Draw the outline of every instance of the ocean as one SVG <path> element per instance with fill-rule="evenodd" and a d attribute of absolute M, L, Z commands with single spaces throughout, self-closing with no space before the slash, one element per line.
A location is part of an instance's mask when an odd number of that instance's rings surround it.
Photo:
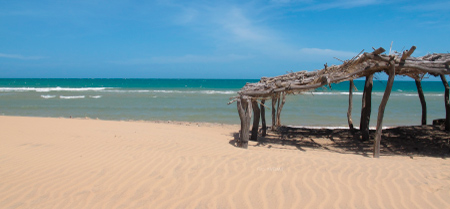
<path fill-rule="evenodd" d="M 209 122 L 213 123 L 239 124 L 239 119 L 235 103 L 227 105 L 229 98 L 237 95 L 237 91 L 248 82 L 258 82 L 258 80 L 228 79 L 0 79 L 0 115 L 20 116 L 89 118 L 106 120 L 161 121 Z M 338 84 L 334 84 L 329 88 L 319 88 L 312 92 L 307 92 L 297 95 L 288 95 L 282 112 L 281 123 L 286 125 L 332 127 L 347 127 L 348 92 L 349 82 L 343 82 Z M 414 81 L 395 81 L 393 89 L 385 111 L 383 126 L 414 125 L 420 125 L 421 119 L 421 107 Z M 444 88 L 441 81 L 423 81 L 422 84 L 427 104 L 428 124 L 434 119 L 445 117 L 444 94 Z M 372 99 L 372 110 L 370 126 L 375 126 L 378 108 L 386 85 L 386 81 L 374 80 Z M 364 80 L 355 80 L 356 89 L 354 92 L 352 117 L 355 125 L 359 126 L 359 121 Z M 271 109 L 266 109 L 267 124 L 271 123 Z"/>

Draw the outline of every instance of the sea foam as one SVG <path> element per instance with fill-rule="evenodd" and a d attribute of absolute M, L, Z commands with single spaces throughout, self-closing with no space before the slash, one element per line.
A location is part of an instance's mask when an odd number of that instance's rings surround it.
<path fill-rule="evenodd" d="M 344 92 L 336 91 L 334 92 L 307 92 L 301 93 L 306 95 L 309 94 L 320 96 L 327 95 L 332 95 L 336 96 L 343 95 L 349 95 L 349 92 Z M 395 92 L 390 94 L 392 95 L 391 96 L 397 97 L 399 96 L 414 97 L 418 97 L 418 94 L 416 93 Z M 423 95 L 433 97 L 440 97 L 444 96 L 444 94 L 430 93 L 426 93 Z M 384 94 L 384 92 L 372 92 L 373 97 L 374 96 L 378 96 L 382 97 Z M 363 95 L 363 92 L 353 92 L 353 95 Z"/>
<path fill-rule="evenodd" d="M 60 99 L 83 99 L 86 97 L 83 95 L 79 96 L 59 96 Z"/>
<path fill-rule="evenodd" d="M 41 95 L 42 98 L 47 99 L 51 99 L 56 97 L 56 95 Z"/>
<path fill-rule="evenodd" d="M 228 91 L 208 90 L 201 90 L 197 91 L 191 90 L 130 90 L 112 89 L 108 89 L 110 90 L 106 90 L 103 92 L 116 93 L 153 93 L 172 94 L 211 94 L 209 95 L 216 94 L 221 94 L 226 95 L 237 94 L 237 92 L 228 90 Z"/>
<path fill-rule="evenodd" d="M 37 92 L 58 92 L 62 91 L 67 92 L 74 92 L 93 91 L 102 91 L 108 88 L 103 87 L 97 87 L 77 88 L 71 88 L 53 87 L 47 88 L 27 87 L 12 87 L 14 88 L 8 87 L 1 87 L 0 90 L 0 92 L 28 92 L 32 91 Z"/>

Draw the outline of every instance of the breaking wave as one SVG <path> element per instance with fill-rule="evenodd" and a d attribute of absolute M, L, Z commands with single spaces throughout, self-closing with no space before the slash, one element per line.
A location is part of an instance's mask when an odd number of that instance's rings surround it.
<path fill-rule="evenodd" d="M 93 91 L 102 91 L 108 88 L 103 87 L 97 87 L 79 88 L 71 88 L 53 87 L 47 88 L 27 87 L 19 87 L 15 88 L 5 87 L 1 87 L 0 90 L 0 92 L 74 92 Z"/>
<path fill-rule="evenodd" d="M 64 99 L 83 99 L 87 97 L 85 95 L 71 96 L 64 96 L 62 95 L 57 98 Z M 40 95 L 41 98 L 46 99 L 52 99 L 57 97 L 57 95 Z M 90 95 L 89 98 L 96 99 L 102 98 L 102 95 Z"/>
<path fill-rule="evenodd" d="M 69 88 L 57 87 L 44 88 L 32 87 L 0 87 L 0 92 L 37 92 L 41 93 L 56 92 L 93 92 L 116 93 L 141 93 L 164 94 L 195 94 L 218 95 L 230 95 L 237 94 L 237 90 L 183 90 L 177 89 L 171 90 L 139 89 L 128 89 L 124 88 L 102 87 Z M 317 92 L 303 92 L 302 94 L 309 95 L 307 94 L 318 95 L 349 95 L 349 92 L 345 91 L 319 91 Z M 395 91 L 391 93 L 391 96 L 404 96 L 409 97 L 413 96 L 415 97 L 419 95 L 415 92 Z M 425 93 L 425 96 L 440 97 L 444 95 L 443 93 L 435 92 Z M 372 92 L 372 95 L 377 96 L 383 96 L 384 92 Z M 53 95 L 41 95 L 42 98 L 49 99 L 54 98 Z M 361 95 L 363 94 L 362 90 L 357 92 L 353 92 L 353 95 Z M 102 97 L 99 95 L 91 96 L 89 97 L 97 99 Z"/>
<path fill-rule="evenodd" d="M 86 97 L 83 95 L 79 96 L 59 96 L 60 99 L 83 99 Z"/>
<path fill-rule="evenodd" d="M 47 99 L 51 99 L 56 97 L 56 95 L 41 95 L 42 98 Z"/>
<path fill-rule="evenodd" d="M 233 91 L 229 90 L 228 91 L 210 90 L 201 90 L 197 91 L 193 90 L 128 90 L 119 89 L 115 90 L 106 90 L 103 92 L 118 93 L 153 93 L 172 94 L 222 94 L 226 95 L 237 94 L 237 91 Z"/>
<path fill-rule="evenodd" d="M 41 93 L 50 92 L 97 92 L 120 93 L 155 93 L 178 94 L 222 94 L 227 95 L 236 94 L 238 91 L 226 90 L 222 90 L 224 91 L 218 90 L 163 90 L 141 89 L 124 89 L 108 87 L 96 87 L 74 88 L 52 87 L 47 88 L 31 87 L 0 87 L 0 92 L 37 92 Z"/>
<path fill-rule="evenodd" d="M 349 92 L 309 92 L 305 92 L 302 94 L 323 95 L 349 95 Z M 394 92 L 390 94 L 392 95 L 390 96 L 399 96 L 414 97 L 418 97 L 418 94 L 416 93 L 406 93 Z M 434 93 L 426 93 L 423 95 L 434 97 L 434 96 L 439 97 L 444 96 L 444 94 Z M 377 96 L 383 96 L 384 94 L 384 92 L 372 92 L 372 95 Z M 353 92 L 353 95 L 363 95 L 363 92 Z"/>

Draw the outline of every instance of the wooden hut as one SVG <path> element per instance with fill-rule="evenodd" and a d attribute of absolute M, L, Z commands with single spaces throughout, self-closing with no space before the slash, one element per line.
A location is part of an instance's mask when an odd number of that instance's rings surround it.
<path fill-rule="evenodd" d="M 259 125 L 259 121 L 262 120 L 262 133 L 264 136 L 266 132 L 265 107 L 265 100 L 271 100 L 272 112 L 272 128 L 280 127 L 280 116 L 285 100 L 286 95 L 309 91 L 316 89 L 323 86 L 350 80 L 349 93 L 349 108 L 347 113 L 349 128 L 353 130 L 353 124 L 351 116 L 353 80 L 358 78 L 365 77 L 365 84 L 363 92 L 360 126 L 363 141 L 369 139 L 369 124 L 371 109 L 371 97 L 374 73 L 385 72 L 389 76 L 384 94 L 381 102 L 379 106 L 376 129 L 376 135 L 373 148 L 373 157 L 378 158 L 380 154 L 380 145 L 384 112 L 387 103 L 390 95 L 395 75 L 401 75 L 413 78 L 416 82 L 419 96 L 422 106 L 422 125 L 426 124 L 426 104 L 421 85 L 421 81 L 425 75 L 440 76 L 445 88 L 445 104 L 446 112 L 445 127 L 446 131 L 450 131 L 449 85 L 444 75 L 450 74 L 450 54 L 431 54 L 421 57 L 410 57 L 416 48 L 415 45 L 402 53 L 388 54 L 390 55 L 383 54 L 385 49 L 379 48 L 370 53 L 360 53 L 352 59 L 345 61 L 340 65 L 328 66 L 325 64 L 323 69 L 309 72 L 305 71 L 295 72 L 270 78 L 264 77 L 257 83 L 247 83 L 229 103 L 237 102 L 237 107 L 241 123 L 240 135 L 237 144 L 238 147 L 247 148 L 249 139 L 257 140 Z M 253 114 L 253 127 L 250 135 L 249 131 L 252 116 Z"/>

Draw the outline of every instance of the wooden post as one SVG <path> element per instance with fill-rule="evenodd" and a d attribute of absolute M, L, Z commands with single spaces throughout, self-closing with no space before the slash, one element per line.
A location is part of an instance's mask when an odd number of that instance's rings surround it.
<path fill-rule="evenodd" d="M 277 95 L 279 94 L 273 94 L 272 97 L 272 127 L 272 131 L 275 130 L 276 124 L 276 104 L 278 99 Z"/>
<path fill-rule="evenodd" d="M 416 79 L 415 81 L 418 92 L 418 93 L 420 100 L 422 108 L 422 114 L 421 125 L 426 125 L 427 123 L 427 110 L 426 103 L 420 80 Z"/>
<path fill-rule="evenodd" d="M 442 81 L 445 88 L 445 108 L 446 112 L 445 129 L 446 131 L 450 131 L 450 111 L 449 96 L 449 92 L 450 88 L 448 83 L 444 75 L 441 74 L 440 76 Z"/>
<path fill-rule="evenodd" d="M 249 99 L 242 96 L 237 100 L 237 106 L 239 115 L 241 122 L 240 138 L 239 139 L 236 146 L 241 147 L 246 149 L 248 148 L 249 132 L 252 110 L 252 105 L 250 99 Z"/>
<path fill-rule="evenodd" d="M 375 158 L 379 158 L 380 154 L 380 144 L 382 132 L 382 124 L 384 115 L 384 111 L 390 95 L 392 88 L 395 75 L 395 63 L 396 62 L 392 61 L 390 63 L 389 76 L 386 88 L 382 99 L 378 110 L 378 114 L 376 130 L 376 134 L 374 142 L 373 153 L 373 157 Z"/>
<path fill-rule="evenodd" d="M 261 115 L 260 110 L 258 106 L 258 104 L 256 100 L 252 101 L 252 106 L 254 115 L 253 118 L 253 125 L 252 129 L 251 136 L 250 140 L 255 141 L 257 141 L 258 131 L 259 127 L 260 113 Z"/>
<path fill-rule="evenodd" d="M 282 93 L 278 93 L 277 98 L 278 98 L 277 102 L 276 115 L 276 127 L 279 127 L 280 122 L 279 121 L 278 112 L 282 111 L 280 109 L 281 97 Z"/>
<path fill-rule="evenodd" d="M 369 140 L 369 128 L 371 109 L 371 97 L 373 82 L 373 74 L 371 74 L 366 77 L 366 79 L 363 93 L 362 102 L 361 117 L 360 124 L 360 128 L 362 136 L 362 140 L 364 141 Z"/>
<path fill-rule="evenodd" d="M 285 103 L 285 101 L 286 93 L 284 92 L 281 93 L 282 100 L 281 105 L 279 102 L 278 105 L 279 103 L 277 110 L 277 127 L 280 127 L 281 125 L 281 119 L 280 121 L 281 113 L 282 109 Z M 281 97 L 279 100 L 280 102 Z"/>
<path fill-rule="evenodd" d="M 262 134 L 261 134 L 263 137 L 266 136 L 267 127 L 266 123 L 265 112 L 265 108 L 264 103 L 265 105 L 265 100 L 263 99 L 262 98 L 260 108 L 261 114 L 262 130 Z"/>
<path fill-rule="evenodd" d="M 349 128 L 352 132 L 354 129 L 353 123 L 351 115 L 353 103 L 352 102 L 353 92 L 354 84 L 353 80 L 350 80 L 349 95 L 349 105 L 347 115 Z"/>
<path fill-rule="evenodd" d="M 240 120 L 241 124 L 241 127 L 239 131 L 239 137 L 236 141 L 236 146 L 238 147 L 242 147 L 242 142 L 243 132 L 245 124 L 245 113 L 244 106 L 246 106 L 241 104 L 244 103 L 240 101 L 242 101 L 242 97 L 238 99 L 237 100 L 237 107 Z"/>

